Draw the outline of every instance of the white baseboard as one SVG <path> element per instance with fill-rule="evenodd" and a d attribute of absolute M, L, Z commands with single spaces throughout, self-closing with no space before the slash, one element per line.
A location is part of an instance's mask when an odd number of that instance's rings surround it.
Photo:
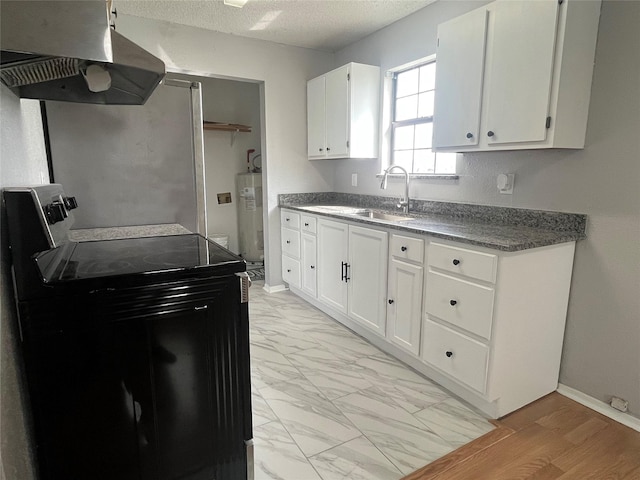
<path fill-rule="evenodd" d="M 618 411 L 606 403 L 577 390 L 562 384 L 558 384 L 557 392 L 585 406 L 626 426 L 640 432 L 640 419 L 629 414 Z"/>
<path fill-rule="evenodd" d="M 269 285 L 265 283 L 264 287 L 263 285 L 263 290 L 270 294 L 288 290 L 288 288 L 283 284 L 272 286 Z"/>

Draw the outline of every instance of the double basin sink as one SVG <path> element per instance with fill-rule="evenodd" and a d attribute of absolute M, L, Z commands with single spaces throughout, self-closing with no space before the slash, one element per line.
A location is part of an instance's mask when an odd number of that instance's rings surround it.
<path fill-rule="evenodd" d="M 331 213 L 344 215 L 361 217 L 392 222 L 412 220 L 414 218 L 369 209 L 344 206 L 312 206 L 304 208 L 307 210 L 323 213 Z"/>

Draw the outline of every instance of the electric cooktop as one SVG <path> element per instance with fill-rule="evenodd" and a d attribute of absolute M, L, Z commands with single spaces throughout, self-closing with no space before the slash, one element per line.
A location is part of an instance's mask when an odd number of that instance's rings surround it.
<path fill-rule="evenodd" d="M 243 260 L 222 247 L 198 234 L 180 235 L 80 242 L 68 242 L 56 248 L 37 254 L 35 259 L 44 283 L 51 285 L 73 282 L 106 279 L 113 276 L 118 278 L 167 273 L 191 272 L 210 273 L 214 272 L 224 274 L 244 271 L 246 267 Z"/>

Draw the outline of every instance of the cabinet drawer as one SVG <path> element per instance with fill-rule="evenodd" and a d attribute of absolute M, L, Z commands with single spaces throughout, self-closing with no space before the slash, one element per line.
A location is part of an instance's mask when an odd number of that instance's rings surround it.
<path fill-rule="evenodd" d="M 418 263 L 422 263 L 424 258 L 424 240 L 415 238 L 398 235 L 393 234 L 391 237 L 390 248 L 391 255 L 397 258 L 404 259 Z"/>
<path fill-rule="evenodd" d="M 300 214 L 298 213 L 287 210 L 281 210 L 281 226 L 284 227 L 294 229 L 300 229 Z"/>
<path fill-rule="evenodd" d="M 486 385 L 489 348 L 483 344 L 436 323 L 426 319 L 423 338 L 423 357 L 425 361 L 457 380 L 467 385 L 481 393 L 485 392 Z"/>
<path fill-rule="evenodd" d="M 456 247 L 449 246 L 437 243 L 431 243 L 429 247 L 428 258 L 428 264 L 433 267 L 469 277 L 493 283 L 496 281 L 497 260 L 497 256 L 492 254 Z"/>
<path fill-rule="evenodd" d="M 300 280 L 300 261 L 291 258 L 283 255 L 282 260 L 282 273 L 283 281 L 295 287 L 299 288 L 301 283 Z"/>
<path fill-rule="evenodd" d="M 300 258 L 300 232 L 286 228 L 282 228 L 281 233 L 281 239 L 282 253 L 298 259 Z"/>
<path fill-rule="evenodd" d="M 426 305 L 426 311 L 430 314 L 478 335 L 488 340 L 490 339 L 493 313 L 494 289 L 438 273 L 430 271 L 427 274 Z"/>
<path fill-rule="evenodd" d="M 316 228 L 316 217 L 314 217 L 306 215 L 301 215 L 301 229 L 302 231 L 307 233 L 316 234 L 317 229 Z"/>

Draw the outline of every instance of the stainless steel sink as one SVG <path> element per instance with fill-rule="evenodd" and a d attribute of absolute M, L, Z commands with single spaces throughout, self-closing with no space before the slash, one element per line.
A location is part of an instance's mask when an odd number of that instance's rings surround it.
<path fill-rule="evenodd" d="M 361 208 L 348 206 L 332 205 L 324 205 L 320 206 L 310 206 L 304 207 L 305 210 L 313 212 L 324 213 L 330 213 L 344 215 L 350 215 L 393 222 L 396 221 L 401 221 L 412 220 L 412 218 L 394 214 L 381 212 L 365 208 Z"/>
<path fill-rule="evenodd" d="M 325 206 L 309 206 L 304 208 L 309 211 L 324 213 L 345 214 L 358 214 L 361 212 L 367 212 L 368 210 L 356 207 L 345 206 L 335 205 L 327 205 Z"/>
<path fill-rule="evenodd" d="M 375 219 L 389 221 L 401 221 L 412 220 L 412 218 L 398 215 L 380 212 L 368 210 L 361 210 L 361 211 L 350 213 L 353 215 Z"/>

